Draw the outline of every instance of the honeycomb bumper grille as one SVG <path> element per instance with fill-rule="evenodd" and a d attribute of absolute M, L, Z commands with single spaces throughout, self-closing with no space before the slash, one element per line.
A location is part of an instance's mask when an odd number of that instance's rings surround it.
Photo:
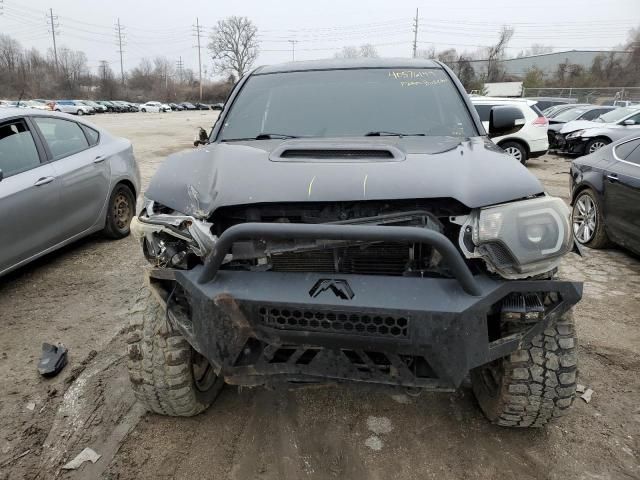
<path fill-rule="evenodd" d="M 303 310 L 297 309 L 286 309 L 263 306 L 259 308 L 260 319 L 265 326 L 286 330 L 301 331 L 313 331 L 317 332 L 376 336 L 394 338 L 408 338 L 410 318 L 404 316 L 373 315 L 349 312 Z"/>

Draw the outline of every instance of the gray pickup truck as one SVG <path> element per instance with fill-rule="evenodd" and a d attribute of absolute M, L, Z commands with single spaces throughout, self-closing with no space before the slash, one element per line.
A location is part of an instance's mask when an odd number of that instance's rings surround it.
<path fill-rule="evenodd" d="M 130 376 L 137 397 L 156 413 L 192 416 L 211 406 L 224 383 L 246 386 L 353 381 L 441 391 L 454 391 L 468 375 L 481 408 L 490 421 L 503 426 L 537 427 L 566 412 L 574 400 L 576 384 L 576 339 L 571 309 L 581 298 L 582 284 L 556 279 L 557 265 L 572 246 L 568 208 L 562 200 L 547 195 L 536 177 L 491 142 L 490 138 L 519 130 L 523 123 L 521 110 L 497 106 L 491 112 L 488 136 L 461 84 L 447 67 L 437 61 L 398 59 L 304 61 L 255 69 L 237 82 L 217 121 L 198 149 L 170 156 L 154 175 L 132 227 L 149 262 L 149 287 L 132 317 L 128 347 Z"/>

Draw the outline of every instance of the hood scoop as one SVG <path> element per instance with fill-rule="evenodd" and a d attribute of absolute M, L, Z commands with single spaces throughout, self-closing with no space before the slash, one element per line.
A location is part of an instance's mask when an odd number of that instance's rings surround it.
<path fill-rule="evenodd" d="M 270 153 L 270 160 L 276 162 L 310 162 L 333 163 L 386 162 L 396 162 L 405 160 L 405 153 L 396 146 L 392 145 L 360 142 L 326 142 L 293 141 L 284 143 Z"/>

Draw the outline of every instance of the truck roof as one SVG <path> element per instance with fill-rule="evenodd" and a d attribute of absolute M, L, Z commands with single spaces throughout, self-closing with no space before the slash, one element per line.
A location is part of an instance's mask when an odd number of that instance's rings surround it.
<path fill-rule="evenodd" d="M 301 71 L 344 69 L 383 68 L 444 68 L 437 62 L 432 60 L 407 58 L 359 58 L 357 59 L 332 59 L 290 62 L 275 65 L 261 66 L 254 70 L 253 74 L 265 74 Z"/>

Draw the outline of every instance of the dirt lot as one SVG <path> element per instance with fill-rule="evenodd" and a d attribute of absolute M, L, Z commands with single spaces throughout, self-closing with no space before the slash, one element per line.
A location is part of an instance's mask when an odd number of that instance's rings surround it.
<path fill-rule="evenodd" d="M 196 418 L 177 419 L 148 415 L 133 400 L 126 375 L 123 328 L 142 282 L 141 266 L 145 263 L 133 239 L 113 242 L 94 236 L 39 261 L 0 280 L 0 479 L 53 478 L 154 479 L 158 478 L 271 479 L 291 478 L 436 479 L 484 478 L 501 479 L 640 479 L 640 259 L 620 250 L 590 251 L 582 258 L 570 254 L 560 272 L 567 278 L 586 281 L 584 299 L 575 309 L 580 345 L 580 382 L 596 391 L 590 404 L 578 399 L 570 415 L 542 430 L 513 430 L 494 427 L 485 422 L 466 383 L 457 393 L 408 395 L 406 391 L 365 385 L 350 385 L 277 391 L 227 387 L 214 407 Z M 132 139 L 145 184 L 166 154 L 189 147 L 197 127 L 212 125 L 216 112 L 104 115 L 91 119 L 114 133 Z M 545 184 L 550 193 L 567 198 L 569 161 L 550 155 L 531 161 L 530 168 Z M 63 342 L 70 350 L 70 363 L 58 377 L 44 382 L 35 371 L 42 341 Z M 59 467 L 88 446 L 103 456 L 94 464 L 86 464 L 77 472 L 63 472 Z"/>

